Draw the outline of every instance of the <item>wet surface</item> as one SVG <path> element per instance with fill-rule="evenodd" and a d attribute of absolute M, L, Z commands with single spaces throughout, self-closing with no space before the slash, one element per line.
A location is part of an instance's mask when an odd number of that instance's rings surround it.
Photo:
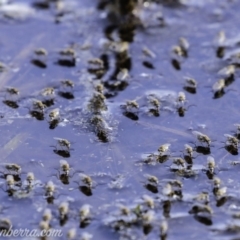
<path fill-rule="evenodd" d="M 67 1 L 31 1 L 17 1 L 23 5 L 16 11 L 11 10 L 16 2 L 0 6 L 0 54 L 0 97 L 1 161 L 0 165 L 1 177 L 0 201 L 2 208 L 0 219 L 9 218 L 14 228 L 40 229 L 42 219 L 50 229 L 62 229 L 65 240 L 69 230 L 75 227 L 78 239 L 85 232 L 92 234 L 92 239 L 201 239 L 204 233 L 205 239 L 238 239 L 240 234 L 239 157 L 238 153 L 240 129 L 238 125 L 240 114 L 238 110 L 239 96 L 239 50 L 240 37 L 238 28 L 240 3 L 236 1 L 161 1 L 157 3 L 149 1 L 128 1 L 115 7 L 109 3 L 115 1 Z M 52 220 L 43 220 L 43 212 L 49 208 L 52 212 Z M 68 203 L 69 210 L 65 215 L 59 210 L 62 203 Z M 9 168 L 10 162 L 21 166 L 21 171 Z M 64 170 L 61 159 L 67 160 L 70 169 Z M 231 65 L 235 71 L 230 73 L 221 69 Z M 30 180 L 29 172 L 33 172 L 36 179 Z M 85 204 L 90 204 L 90 215 L 86 213 L 88 208 Z M 7 227 L 0 221 L 0 230 Z M 187 79 L 195 79 L 197 84 Z M 179 38 L 186 39 L 189 45 Z"/>

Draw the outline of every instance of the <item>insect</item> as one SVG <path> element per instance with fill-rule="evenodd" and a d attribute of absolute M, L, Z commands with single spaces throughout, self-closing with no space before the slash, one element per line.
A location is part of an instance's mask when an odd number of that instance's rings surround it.
<path fill-rule="evenodd" d="M 160 154 L 161 155 L 168 151 L 171 145 L 172 144 L 167 143 L 162 145 L 158 148 L 159 155 Z"/>
<path fill-rule="evenodd" d="M 103 94 L 104 88 L 103 84 L 100 84 L 100 83 L 94 86 L 94 87 L 96 91 L 102 94 Z"/>
<path fill-rule="evenodd" d="M 205 204 L 208 204 L 209 202 L 209 196 L 208 192 L 202 192 L 200 193 L 195 196 L 194 196 L 193 200 L 195 200 L 199 202 L 201 202 Z"/>
<path fill-rule="evenodd" d="M 55 94 L 55 89 L 52 87 L 46 87 L 48 88 L 44 88 L 41 92 L 42 96 L 51 96 Z"/>
<path fill-rule="evenodd" d="M 77 232 L 76 228 L 71 228 L 67 233 L 67 238 L 68 240 L 72 240 L 76 238 Z"/>
<path fill-rule="evenodd" d="M 79 190 L 84 194 L 87 196 L 92 196 L 92 188 L 94 187 L 95 183 L 92 179 L 91 176 L 87 175 L 83 173 L 79 173 L 80 180 L 81 180 L 83 184 L 81 185 L 79 185 L 79 182 L 75 181 L 79 186 Z"/>
<path fill-rule="evenodd" d="M 125 81 L 129 76 L 128 69 L 124 68 L 120 70 L 116 77 L 117 79 L 117 80 L 121 81 Z"/>
<path fill-rule="evenodd" d="M 178 166 L 181 166 L 183 168 L 187 167 L 185 165 L 185 160 L 179 157 L 175 157 L 177 158 L 173 158 L 173 163 Z"/>
<path fill-rule="evenodd" d="M 207 164 L 206 169 L 202 170 L 205 171 L 206 174 L 209 179 L 213 179 L 213 178 L 216 173 L 216 165 L 215 160 L 212 156 L 208 156 L 207 160 Z"/>
<path fill-rule="evenodd" d="M 123 115 L 131 119 L 132 120 L 137 121 L 138 119 L 138 112 L 139 106 L 137 102 L 138 101 L 132 100 L 128 100 L 127 99 L 126 104 L 119 106 L 123 109 L 124 109 Z"/>
<path fill-rule="evenodd" d="M 147 178 L 148 182 L 152 184 L 158 185 L 159 183 L 159 181 L 157 177 L 153 175 L 145 174 L 144 173 L 144 177 Z"/>
<path fill-rule="evenodd" d="M 62 202 L 58 207 L 59 217 L 60 215 L 60 220 L 66 219 L 69 212 L 69 203 L 67 202 Z"/>
<path fill-rule="evenodd" d="M 18 174 L 22 173 L 21 172 L 21 166 L 17 164 L 13 163 L 9 163 L 5 165 L 5 168 L 9 171 L 16 172 Z"/>
<path fill-rule="evenodd" d="M 48 209 L 45 209 L 42 216 L 42 220 L 48 223 L 51 221 L 52 217 L 52 213 L 51 209 L 47 208 Z"/>
<path fill-rule="evenodd" d="M 67 161 L 65 160 L 60 160 L 60 167 L 64 174 L 68 176 L 69 175 L 70 167 Z"/>
<path fill-rule="evenodd" d="M 185 79 L 185 83 L 184 90 L 185 90 L 190 93 L 195 94 L 196 92 L 197 86 L 197 82 L 196 80 L 192 78 L 186 77 Z"/>
<path fill-rule="evenodd" d="M 225 87 L 225 79 L 219 79 L 218 81 L 213 84 L 212 89 L 214 93 L 216 93 L 223 92 Z"/>
<path fill-rule="evenodd" d="M 46 185 L 45 186 L 45 195 L 48 199 L 48 197 L 53 197 L 53 195 L 55 191 L 55 186 L 53 182 L 52 181 L 48 181 Z"/>
<path fill-rule="evenodd" d="M 91 240 L 93 236 L 93 235 L 86 232 L 83 232 L 81 235 L 81 236 L 80 240 Z"/>
<path fill-rule="evenodd" d="M 91 177 L 88 175 L 81 173 L 79 173 L 79 177 L 80 177 L 83 183 L 87 185 L 87 187 L 92 188 L 93 187 L 93 183 L 94 183 Z"/>
<path fill-rule="evenodd" d="M 16 181 L 14 180 L 14 176 L 9 174 L 10 175 L 6 175 L 6 189 L 4 189 L 1 187 L 3 191 L 8 193 L 8 196 L 13 196 L 14 194 L 17 190 L 16 186 L 17 187 Z"/>
<path fill-rule="evenodd" d="M 124 105 L 127 111 L 130 111 L 134 109 L 138 109 L 139 107 L 138 103 L 134 100 L 127 100 L 125 105 Z"/>
<path fill-rule="evenodd" d="M 160 101 L 155 97 L 153 96 L 149 96 L 148 98 L 149 102 L 154 108 L 159 109 L 160 105 Z"/>
<path fill-rule="evenodd" d="M 186 96 L 184 92 L 179 92 L 178 94 L 177 101 L 180 103 L 184 103 L 186 100 Z"/>
<path fill-rule="evenodd" d="M 186 57 L 188 56 L 188 52 L 190 45 L 186 38 L 181 37 L 179 40 L 179 47 L 181 48 L 182 54 L 185 58 Z"/>
<path fill-rule="evenodd" d="M 225 45 L 224 47 L 226 39 L 225 33 L 224 31 L 220 31 L 217 36 L 215 42 L 217 47 L 216 52 L 216 56 L 220 58 L 224 58 L 223 57 L 225 53 Z"/>
<path fill-rule="evenodd" d="M 145 195 L 142 196 L 143 203 L 147 205 L 147 207 L 152 208 L 150 209 L 154 209 L 155 203 L 154 204 L 154 199 L 150 196 L 145 194 Z"/>
<path fill-rule="evenodd" d="M 213 182 L 214 189 L 215 188 L 219 188 L 221 183 L 221 179 L 217 177 L 214 177 Z"/>
<path fill-rule="evenodd" d="M 149 113 L 151 113 L 155 116 L 159 116 L 160 114 L 159 115 L 160 102 L 157 98 L 153 96 L 149 96 L 148 99 L 149 104 L 150 106 Z"/>
<path fill-rule="evenodd" d="M 90 218 L 90 209 L 92 208 L 91 205 L 87 204 L 85 204 L 80 208 L 79 212 L 79 216 L 81 221 L 83 221 L 88 218 Z"/>
<path fill-rule="evenodd" d="M 171 184 L 167 183 L 163 188 L 162 191 L 163 196 L 167 196 L 168 197 L 173 196 L 173 190 Z"/>
<path fill-rule="evenodd" d="M 59 108 L 54 108 L 56 109 L 51 110 L 49 114 L 50 121 L 52 121 L 59 118 Z"/>
<path fill-rule="evenodd" d="M 167 236 L 168 228 L 168 222 L 166 220 L 162 220 L 160 224 L 160 234 L 161 240 L 165 240 Z"/>
<path fill-rule="evenodd" d="M 211 141 L 211 140 L 207 135 L 197 131 L 192 131 L 193 135 L 196 136 L 198 141 L 202 143 L 206 143 L 208 147 L 210 147 Z"/>
<path fill-rule="evenodd" d="M 183 183 L 181 181 L 174 179 L 166 179 L 167 182 L 173 187 L 182 188 L 183 187 Z"/>
<path fill-rule="evenodd" d="M 190 105 L 186 108 L 182 106 L 177 107 L 176 110 L 178 113 L 179 117 L 184 117 L 185 116 L 185 112 L 191 107 L 196 105 Z"/>
<path fill-rule="evenodd" d="M 89 102 L 88 107 L 91 112 L 95 113 L 99 113 L 99 112 L 107 110 L 107 107 L 105 101 L 105 97 L 102 93 L 96 92 L 92 97 Z"/>
<path fill-rule="evenodd" d="M 145 174 L 144 173 L 144 177 L 147 179 L 147 183 L 144 183 L 145 188 L 151 192 L 154 193 L 158 193 L 158 187 L 159 181 L 157 177 L 153 175 Z"/>
<path fill-rule="evenodd" d="M 227 78 L 229 77 L 233 77 L 235 73 L 236 69 L 235 65 L 229 65 L 219 70 L 218 73 L 220 75 Z"/>
<path fill-rule="evenodd" d="M 126 215 L 124 216 L 130 215 L 131 211 L 131 210 L 128 206 L 118 203 L 120 204 L 117 204 L 118 209 L 119 208 L 121 216 L 122 215 Z"/>
<path fill-rule="evenodd" d="M 147 47 L 143 47 L 142 50 L 143 54 L 147 56 L 152 58 L 156 58 L 156 54 L 148 48 Z"/>
<path fill-rule="evenodd" d="M 92 206 L 88 204 L 84 204 L 80 209 L 79 211 L 80 223 L 80 228 L 84 228 L 85 227 L 90 223 L 91 219 L 91 215 L 90 215 L 91 213 L 90 208 L 91 210 Z"/>
<path fill-rule="evenodd" d="M 21 178 L 20 177 L 21 170 L 21 166 L 17 164 L 13 163 L 3 163 L 5 167 L 6 171 L 7 169 L 8 171 L 7 173 L 3 172 L 2 171 L 3 175 L 2 177 L 4 178 L 8 177 L 6 176 L 10 174 L 14 177 L 14 181 L 19 182 L 20 182 Z"/>
<path fill-rule="evenodd" d="M 59 146 L 63 149 L 65 148 L 65 151 L 69 152 L 70 151 L 70 147 L 71 145 L 70 141 L 69 141 L 66 139 L 56 137 L 53 139 L 57 140 Z"/>
<path fill-rule="evenodd" d="M 70 173 L 70 171 L 71 169 L 68 162 L 65 160 L 63 159 L 59 161 L 60 165 L 60 167 L 61 173 L 60 171 L 58 176 L 57 174 L 57 178 L 60 179 L 63 184 L 69 184 L 69 178 L 72 177 L 73 177 L 74 173 L 75 174 L 74 172 L 71 176 Z"/>
<path fill-rule="evenodd" d="M 26 180 L 28 184 L 28 186 L 32 186 L 35 180 L 35 177 L 33 172 L 28 172 L 27 175 Z"/>
<path fill-rule="evenodd" d="M 104 142 L 109 142 L 110 140 L 110 134 L 109 134 L 112 129 L 103 118 L 99 115 L 94 115 L 90 120 L 90 122 L 93 128 L 93 131 L 97 137 L 98 137 L 99 141 Z"/>
<path fill-rule="evenodd" d="M 207 159 L 207 167 L 208 171 L 212 174 L 214 173 L 214 170 L 216 166 L 215 161 L 213 157 L 209 156 Z"/>
<path fill-rule="evenodd" d="M 125 41 L 126 42 L 120 42 L 120 41 L 118 42 L 114 41 L 116 42 L 111 41 L 110 43 L 109 41 L 108 48 L 108 49 L 114 52 L 119 53 L 123 53 L 128 51 L 129 47 L 129 43 Z"/>
<path fill-rule="evenodd" d="M 11 220 L 7 218 L 1 218 L 0 221 L 0 229 L 2 234 L 3 232 L 3 236 L 8 236 L 8 233 L 10 233 L 13 225 L 12 224 Z"/>
<path fill-rule="evenodd" d="M 45 221 L 40 221 L 39 226 L 40 229 L 46 231 L 48 231 L 50 227 L 49 222 Z"/>
<path fill-rule="evenodd" d="M 214 195 L 218 198 L 220 198 L 226 195 L 227 191 L 227 187 L 223 187 L 221 188 L 215 188 L 214 193 Z"/>
<path fill-rule="evenodd" d="M 9 190 L 13 190 L 13 189 L 15 185 L 15 181 L 13 175 L 7 175 L 6 178 L 6 182 L 8 189 Z"/>
<path fill-rule="evenodd" d="M 61 84 L 65 87 L 73 88 L 74 86 L 74 82 L 71 80 L 67 80 L 69 79 L 65 80 L 61 80 Z"/>
<path fill-rule="evenodd" d="M 64 56 L 75 57 L 75 50 L 72 48 L 65 48 L 67 49 L 63 49 L 59 51 L 59 54 Z"/>
<path fill-rule="evenodd" d="M 189 212 L 190 214 L 194 214 L 205 213 L 212 215 L 213 213 L 213 211 L 211 207 L 207 205 L 203 204 L 195 204 Z"/>
<path fill-rule="evenodd" d="M 43 48 L 39 48 L 35 50 L 34 49 L 34 53 L 39 56 L 47 56 L 48 54 L 47 50 Z"/>
<path fill-rule="evenodd" d="M 6 92 L 10 94 L 11 95 L 19 95 L 20 92 L 17 88 L 13 87 L 6 87 Z"/>
<path fill-rule="evenodd" d="M 43 102 L 39 100 L 35 100 L 33 103 L 33 106 L 34 110 L 38 111 L 43 112 L 43 111 L 46 107 L 46 106 Z"/>
<path fill-rule="evenodd" d="M 193 149 L 190 145 L 186 144 L 183 146 L 185 147 L 185 151 L 189 156 L 190 157 L 192 158 L 193 156 Z"/>
<path fill-rule="evenodd" d="M 96 58 L 94 58 L 87 61 L 89 62 L 87 63 L 98 66 L 99 68 L 103 68 L 104 67 L 104 63 L 102 59 Z"/>
<path fill-rule="evenodd" d="M 46 68 L 47 66 L 46 61 L 46 57 L 47 59 L 48 54 L 47 50 L 43 48 L 39 48 L 39 49 L 34 50 L 35 58 L 31 60 L 31 63 L 38 67 L 42 68 Z"/>
<path fill-rule="evenodd" d="M 239 143 L 239 139 L 229 134 L 224 134 L 224 135 L 227 139 L 227 145 L 233 145 L 234 148 L 238 148 Z"/>
<path fill-rule="evenodd" d="M 186 84 L 187 84 L 192 87 L 195 88 L 197 87 L 197 81 L 196 80 L 192 78 L 187 77 L 185 78 Z"/>
<path fill-rule="evenodd" d="M 49 115 L 49 128 L 51 129 L 55 129 L 58 125 L 61 120 L 60 117 L 60 112 L 59 108 L 56 108 L 50 111 L 48 117 Z"/>
<path fill-rule="evenodd" d="M 144 212 L 141 217 L 142 219 L 144 230 L 144 232 L 145 234 L 150 232 L 151 231 L 151 227 L 150 224 L 154 221 L 155 217 L 155 212 L 153 210 L 149 210 L 145 212 Z"/>
<path fill-rule="evenodd" d="M 184 53 L 181 47 L 179 46 L 173 46 L 172 51 L 174 54 L 174 55 L 182 57 L 180 56 L 184 56 Z"/>
<path fill-rule="evenodd" d="M 189 146 L 191 145 L 185 144 L 184 147 L 184 158 L 187 163 L 191 165 L 193 164 L 193 154 L 194 150 L 193 147 Z"/>

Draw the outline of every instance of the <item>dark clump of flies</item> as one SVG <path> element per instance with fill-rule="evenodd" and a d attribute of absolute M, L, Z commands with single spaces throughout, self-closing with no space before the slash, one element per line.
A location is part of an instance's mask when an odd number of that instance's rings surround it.
<path fill-rule="evenodd" d="M 104 96 L 105 89 L 103 84 L 99 83 L 94 86 L 94 90 L 95 90 L 90 98 L 87 106 L 88 108 L 88 115 L 87 120 L 88 118 L 87 124 L 91 130 L 97 137 L 99 141 L 105 143 L 110 141 L 110 133 L 112 128 L 110 127 L 106 118 L 104 115 L 104 112 L 108 111 L 105 94 Z"/>
<path fill-rule="evenodd" d="M 108 15 L 109 25 L 105 29 L 105 35 L 109 42 L 107 43 L 109 52 L 113 57 L 115 61 L 115 68 L 108 79 L 104 81 L 104 85 L 107 90 L 105 96 L 108 98 L 116 96 L 119 91 L 125 90 L 128 85 L 128 81 L 127 81 L 129 77 L 128 73 L 132 67 L 132 60 L 129 53 L 128 49 L 129 43 L 133 42 L 136 28 L 140 22 L 133 13 L 134 8 L 137 6 L 137 1 L 133 1 L 121 2 L 120 0 L 116 6 L 118 13 L 117 15 L 114 11 L 109 10 Z M 91 73 L 96 75 L 96 78 L 100 79 L 109 69 L 109 65 L 108 61 L 109 57 L 108 55 L 99 56 L 103 63 L 96 68 L 91 67 L 89 70 Z M 109 2 L 101 1 L 99 4 L 99 10 L 105 10 L 108 6 Z M 121 41 L 114 39 L 114 33 L 117 33 Z"/>
<path fill-rule="evenodd" d="M 91 125 L 93 129 L 93 131 L 100 141 L 105 143 L 108 142 L 109 142 L 109 136 L 108 125 L 106 121 L 99 115 L 94 115 L 90 120 Z"/>
<path fill-rule="evenodd" d="M 115 63 L 115 69 L 113 73 L 108 80 L 104 82 L 104 86 L 111 92 L 115 95 L 120 91 L 122 91 L 126 89 L 129 84 L 128 82 L 129 76 L 129 71 L 131 68 L 131 59 L 128 55 L 127 51 L 123 50 L 125 51 L 121 52 L 115 53 L 116 62 Z"/>

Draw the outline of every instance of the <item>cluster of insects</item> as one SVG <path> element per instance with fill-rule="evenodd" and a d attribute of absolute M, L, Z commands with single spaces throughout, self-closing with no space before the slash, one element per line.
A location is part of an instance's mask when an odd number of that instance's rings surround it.
<path fill-rule="evenodd" d="M 66 80 L 61 80 L 59 85 L 55 87 L 47 87 L 43 89 L 38 93 L 33 95 L 29 100 L 24 97 L 20 96 L 20 90 L 15 87 L 6 87 L 5 92 L 6 92 L 5 99 L 3 103 L 12 108 L 19 108 L 20 104 L 29 110 L 29 114 L 36 119 L 41 121 L 46 118 L 49 123 L 49 129 L 55 129 L 62 120 L 60 112 L 60 108 L 56 107 L 57 108 L 52 108 L 56 101 L 56 91 L 58 95 L 67 99 L 74 99 L 73 90 L 74 84 L 72 80 Z"/>
<path fill-rule="evenodd" d="M 72 46 L 65 48 L 58 51 L 58 57 L 56 62 L 54 63 L 61 66 L 70 67 L 74 67 L 76 64 L 76 59 L 77 55 L 76 50 Z M 49 55 L 52 55 L 44 48 L 38 48 L 34 50 L 34 53 L 32 59 L 31 58 L 31 63 L 36 66 L 43 69 L 47 68 L 48 64 L 48 62 L 47 64 L 49 58 L 53 58 Z"/>
<path fill-rule="evenodd" d="M 5 163 L 4 166 L 5 170 L 1 171 L 1 177 L 6 182 L 3 182 L 1 186 L 2 190 L 6 192 L 9 196 L 12 196 L 18 198 L 25 198 L 30 196 L 35 188 L 35 187 L 39 185 L 39 181 L 38 180 L 37 181 L 33 172 L 30 172 L 26 173 L 26 175 L 25 180 L 22 180 L 22 170 L 21 166 L 15 163 Z"/>
<path fill-rule="evenodd" d="M 93 175 L 76 170 L 72 166 L 71 158 L 73 142 L 67 138 L 54 137 L 55 144 L 53 152 L 62 157 L 51 179 L 43 183 L 38 180 L 33 172 L 23 173 L 20 165 L 13 163 L 6 163 L 0 174 L 2 181 L 1 188 L 9 197 L 10 201 L 37 196 L 39 190 L 46 206 L 35 202 L 41 215 L 38 226 L 40 230 L 50 230 L 56 227 L 68 227 L 65 239 L 76 239 L 89 240 L 96 237 L 90 233 L 82 231 L 89 226 L 95 227 L 93 223 L 97 222 L 119 234 L 121 239 L 156 239 L 167 240 L 172 233 L 173 222 L 184 217 L 191 217 L 201 223 L 209 226 L 213 224 L 215 219 L 214 210 L 229 201 L 227 208 L 231 210 L 229 214 L 232 218 L 240 218 L 238 194 L 229 192 L 227 185 L 219 172 L 223 171 L 220 167 L 219 159 L 212 154 L 214 139 L 209 135 L 201 131 L 191 130 L 193 142 L 182 144 L 181 153 L 176 153 L 174 143 L 177 139 L 168 138 L 164 144 L 158 145 L 155 152 L 148 153 L 141 162 L 141 169 L 147 170 L 139 182 L 144 192 L 142 196 L 129 199 L 117 199 L 110 202 L 106 196 L 100 196 L 98 187 L 100 184 Z M 74 71 L 70 73 L 75 76 L 80 73 L 83 77 L 86 85 L 92 84 L 90 88 L 86 88 L 87 96 L 84 100 L 76 92 L 77 81 L 67 79 L 61 80 L 57 86 L 51 86 L 44 88 L 30 99 L 29 114 L 39 120 L 47 119 L 50 129 L 54 129 L 64 121 L 65 110 L 60 97 L 66 102 L 78 104 L 81 112 L 78 117 L 95 135 L 100 142 L 105 143 L 111 142 L 113 128 L 110 123 L 108 116 L 111 110 L 111 99 L 127 88 L 132 81 L 133 52 L 130 48 L 137 30 L 141 30 L 141 37 L 146 35 L 149 29 L 165 28 L 169 24 L 160 11 L 151 18 L 157 19 L 157 25 L 153 27 L 148 24 L 144 11 L 155 9 L 158 3 L 176 6 L 188 1 L 165 0 L 161 1 L 145 1 L 131 0 L 127 1 L 113 0 L 99 1 L 99 9 L 105 10 L 106 15 L 100 16 L 107 19 L 104 33 L 106 38 L 99 41 L 100 51 L 91 51 L 91 56 L 86 54 L 81 57 L 74 44 L 57 51 L 54 64 L 76 70 L 78 63 L 84 61 L 87 71 Z M 159 117 L 167 111 L 174 112 L 180 117 L 184 117 L 189 108 L 196 105 L 188 105 L 190 96 L 186 94 L 199 94 L 200 78 L 186 77 L 182 89 L 174 94 L 169 94 L 165 99 L 157 90 L 142 96 L 125 100 L 118 110 L 124 116 L 134 121 L 138 121 L 144 114 L 161 124 Z M 229 90 L 228 86 L 237 78 L 237 72 L 239 56 L 231 56 L 231 60 L 224 58 L 228 49 L 225 33 L 221 31 L 214 46 L 218 60 L 226 65 L 217 72 L 218 78 L 212 86 L 213 99 L 220 98 Z M 190 51 L 195 46 L 189 44 L 190 38 L 180 37 L 178 42 L 171 50 L 171 64 L 177 71 L 184 70 L 185 64 L 194 52 Z M 238 155 L 240 135 L 240 124 L 235 124 L 236 129 L 235 133 L 226 133 L 222 136 L 225 140 L 222 148 L 232 155 Z M 4 92 L 4 104 L 16 110 L 26 100 L 16 87 L 5 87 Z M 49 60 L 54 53 L 43 48 L 36 48 L 30 62 L 43 70 L 49 67 Z M 152 51 L 153 47 L 147 45 L 140 48 L 145 59 L 140 59 L 146 71 L 153 72 L 158 70 L 151 60 L 157 60 L 157 54 Z M 209 185 L 207 189 L 203 189 L 199 192 L 190 193 L 188 188 L 190 180 L 201 181 L 202 176 Z M 234 231 L 239 232 L 239 222 L 229 222 L 220 232 L 227 234 Z M 75 189 L 81 194 L 80 200 L 81 204 L 76 211 L 77 201 L 69 196 L 64 196 L 64 190 L 69 192 Z M 64 1 L 39 1 L 34 6 L 50 8 L 50 4 L 56 4 L 60 10 Z M 7 218 L 0 218 L 0 232 L 12 228 L 12 222 Z M 109 196 L 113 193 L 117 195 L 132 187 L 132 183 L 128 185 L 122 184 L 115 193 L 115 187 L 110 187 Z M 92 208 L 93 195 L 97 197 L 97 203 L 107 201 L 104 205 Z M 66 13 L 59 11 L 55 19 L 59 19 Z M 240 161 L 231 161 L 232 166 L 237 167 Z M 78 226 L 72 227 L 70 220 L 77 222 Z M 0 72 L 5 71 L 6 67 L 0 64 Z M 180 213 L 175 214 L 175 210 L 183 206 Z M 78 234 L 78 227 L 81 231 L 81 235 Z M 98 56 L 92 54 L 98 52 Z M 164 171 L 165 176 L 160 175 Z M 91 81 L 87 80 L 90 75 Z M 79 102 L 74 101 L 80 98 Z M 116 183 L 112 181 L 112 186 Z"/>

